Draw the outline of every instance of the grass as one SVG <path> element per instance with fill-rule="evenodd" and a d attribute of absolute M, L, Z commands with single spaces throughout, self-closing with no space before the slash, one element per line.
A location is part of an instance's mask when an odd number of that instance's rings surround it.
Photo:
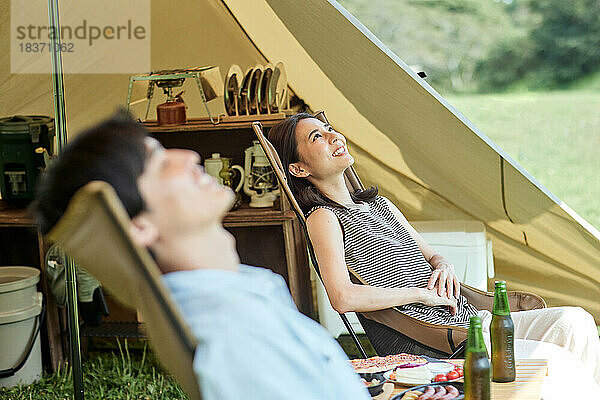
<path fill-rule="evenodd" d="M 116 344 L 117 350 L 90 353 L 90 358 L 83 364 L 84 380 L 84 394 L 86 399 L 129 399 L 133 400 L 166 399 L 184 399 L 188 398 L 173 378 L 162 371 L 156 360 L 144 341 L 141 350 L 131 350 L 126 339 L 122 342 L 117 340 Z M 28 399 L 60 400 L 73 398 L 73 385 L 71 369 L 67 367 L 54 373 L 46 375 L 40 381 L 28 386 L 20 386 L 8 389 L 0 388 L 0 398 L 7 400 L 23 400 Z"/>
<path fill-rule="evenodd" d="M 558 197 L 594 226 L 600 229 L 600 90 L 595 88 L 599 85 L 595 84 L 584 89 L 563 91 L 498 94 L 447 95 L 447 100 L 477 126 L 481 131 L 495 142 L 539 181 Z"/>
<path fill-rule="evenodd" d="M 350 359 L 361 358 L 362 357 L 351 336 L 347 334 L 339 336 L 337 340 L 339 344 Z M 358 338 L 366 353 L 369 357 L 377 355 L 366 335 L 362 334 L 357 334 Z"/>
<path fill-rule="evenodd" d="M 84 381 L 84 394 L 86 399 L 129 399 L 133 400 L 168 399 L 188 399 L 176 381 L 172 377 L 162 370 L 154 355 L 149 349 L 147 341 L 116 340 L 94 340 L 95 351 L 91 352 L 89 358 L 83 363 Z M 0 387 L 0 399 L 7 400 L 31 400 L 35 399 L 54 400 L 65 400 L 73 398 L 73 383 L 71 369 L 67 366 L 54 373 L 45 375 L 40 381 L 27 386 L 19 386 L 8 389 Z M 343 335 L 337 340 L 350 358 L 357 358 L 361 356 L 349 335 Z M 376 355 L 365 335 L 358 335 L 365 349 L 370 356 Z"/>

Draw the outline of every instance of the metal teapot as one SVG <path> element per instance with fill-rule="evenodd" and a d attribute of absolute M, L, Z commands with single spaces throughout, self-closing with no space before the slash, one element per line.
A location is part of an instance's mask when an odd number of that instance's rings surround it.
<path fill-rule="evenodd" d="M 227 158 L 221 157 L 222 167 L 219 176 L 222 180 L 222 184 L 228 186 L 234 190 L 235 194 L 235 200 L 232 209 L 236 209 L 240 207 L 242 203 L 242 199 L 240 191 L 244 183 L 244 170 L 241 166 L 237 165 L 231 165 L 232 158 Z M 238 184 L 234 187 L 234 178 L 236 174 L 239 175 L 239 180 Z"/>
<path fill-rule="evenodd" d="M 223 162 L 221 156 L 220 158 L 220 153 L 212 153 L 211 158 L 206 158 L 204 161 L 204 166 L 205 172 L 215 178 L 222 186 L 224 180 L 220 177 L 220 173 L 223 167 Z"/>

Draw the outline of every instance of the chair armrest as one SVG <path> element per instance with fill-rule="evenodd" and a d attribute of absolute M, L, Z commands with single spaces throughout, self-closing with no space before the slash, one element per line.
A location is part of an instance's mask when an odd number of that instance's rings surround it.
<path fill-rule="evenodd" d="M 533 293 L 522 291 L 508 291 L 508 298 L 511 312 L 545 308 L 547 307 L 546 303 L 543 298 Z M 461 284 L 461 294 L 467 298 L 468 302 L 474 306 L 479 310 L 487 310 L 491 312 L 493 307 L 494 294 L 489 292 L 485 292 L 462 283 Z"/>
<path fill-rule="evenodd" d="M 460 294 L 466 297 L 468 303 L 472 305 L 479 310 L 492 310 L 494 297 L 493 293 L 485 292 L 465 284 L 461 282 L 461 290 Z"/>
<path fill-rule="evenodd" d="M 547 305 L 544 299 L 540 296 L 533 293 L 522 291 L 509 291 L 508 295 L 511 312 L 516 311 L 521 311 L 537 309 L 546 308 Z"/>

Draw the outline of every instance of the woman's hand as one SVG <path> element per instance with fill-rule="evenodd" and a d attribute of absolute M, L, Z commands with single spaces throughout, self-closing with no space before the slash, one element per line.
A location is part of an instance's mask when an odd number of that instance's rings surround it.
<path fill-rule="evenodd" d="M 457 309 L 457 303 L 456 299 L 452 298 L 445 297 L 438 295 L 437 290 L 422 289 L 418 289 L 421 297 L 420 303 L 430 306 L 448 306 L 449 310 L 452 315 L 456 315 Z"/>
<path fill-rule="evenodd" d="M 434 255 L 430 261 L 430 263 L 434 269 L 428 282 L 427 288 L 431 290 L 437 290 L 438 296 L 446 296 L 449 298 L 458 298 L 460 294 L 460 283 L 455 273 L 454 266 L 448 262 L 442 257 L 438 255 Z"/>

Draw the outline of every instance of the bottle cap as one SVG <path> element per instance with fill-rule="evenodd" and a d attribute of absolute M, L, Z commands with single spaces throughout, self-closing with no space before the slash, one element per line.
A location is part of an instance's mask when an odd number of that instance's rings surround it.
<path fill-rule="evenodd" d="M 212 159 L 219 159 L 220 157 L 220 153 L 212 153 Z"/>

